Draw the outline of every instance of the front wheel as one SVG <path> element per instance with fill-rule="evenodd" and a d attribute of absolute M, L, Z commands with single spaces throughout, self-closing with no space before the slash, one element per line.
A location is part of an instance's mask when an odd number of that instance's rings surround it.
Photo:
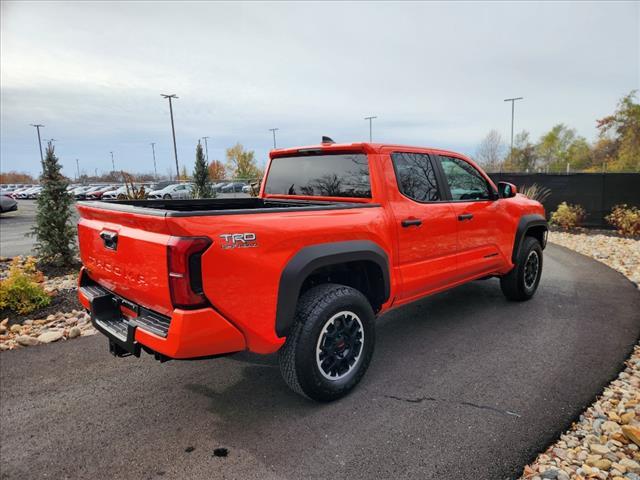
<path fill-rule="evenodd" d="M 295 322 L 279 355 L 280 370 L 285 381 L 294 391 L 317 401 L 329 402 L 343 397 L 357 385 L 367 370 L 373 353 L 375 340 L 374 313 L 366 297 L 359 291 L 347 286 L 335 284 L 325 284 L 310 289 L 300 299 L 296 311 Z"/>
<path fill-rule="evenodd" d="M 170 194 L 164 194 L 163 199 L 168 200 L 172 198 Z"/>
<path fill-rule="evenodd" d="M 529 300 L 535 293 L 539 284 L 542 272 L 543 261 L 542 248 L 540 243 L 536 238 L 530 237 L 525 237 L 521 248 L 512 271 L 500 278 L 500 282 L 501 288 L 505 296 L 510 300 L 521 301 Z"/>

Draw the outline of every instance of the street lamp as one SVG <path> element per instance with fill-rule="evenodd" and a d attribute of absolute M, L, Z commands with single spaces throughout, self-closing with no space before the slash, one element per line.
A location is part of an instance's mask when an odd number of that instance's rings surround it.
<path fill-rule="evenodd" d="M 43 156 L 41 139 L 40 134 L 40 128 L 45 126 L 41 124 L 29 124 L 32 126 L 36 128 L 37 132 L 39 149 L 40 149 L 41 163 L 43 163 Z"/>
<path fill-rule="evenodd" d="M 169 100 L 170 112 L 172 130 L 174 149 L 174 155 L 176 166 L 177 179 L 180 178 L 179 166 L 178 163 L 177 150 L 175 132 L 174 121 L 172 107 L 172 99 L 178 99 L 177 95 L 173 94 L 161 94 L 162 97 Z"/>
<path fill-rule="evenodd" d="M 113 151 L 110 151 L 112 164 L 112 171 L 115 172 L 115 167 Z"/>
<path fill-rule="evenodd" d="M 515 101 L 521 100 L 524 98 L 522 97 L 515 97 L 513 98 L 508 98 L 503 100 L 506 102 L 511 102 L 512 106 L 511 131 L 511 143 L 510 154 L 511 154 L 513 150 L 514 128 L 514 109 Z"/>
<path fill-rule="evenodd" d="M 211 137 L 205 136 L 203 138 L 205 145 L 206 157 L 206 161 L 209 162 L 208 152 L 208 148 L 207 139 Z"/>
<path fill-rule="evenodd" d="M 364 119 L 369 121 L 369 130 L 370 136 L 369 141 L 372 142 L 372 120 L 377 118 L 377 116 L 367 116 L 369 117 L 364 117 Z"/>
<path fill-rule="evenodd" d="M 151 142 L 153 156 L 154 168 L 154 169 L 155 176 L 156 182 L 158 178 L 156 165 L 155 146 L 155 142 Z"/>
<path fill-rule="evenodd" d="M 276 132 L 277 130 L 278 132 L 279 128 L 270 128 L 269 131 L 271 131 L 273 135 L 273 148 L 276 149 Z"/>

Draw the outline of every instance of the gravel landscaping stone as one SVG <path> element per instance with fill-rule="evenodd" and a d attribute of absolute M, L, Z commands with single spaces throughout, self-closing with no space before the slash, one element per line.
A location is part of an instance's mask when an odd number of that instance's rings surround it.
<path fill-rule="evenodd" d="M 640 480 L 640 343 L 626 363 L 626 368 L 604 391 L 597 401 L 582 414 L 577 422 L 530 465 L 525 467 L 521 479 L 540 480 L 547 478 L 585 480 L 589 479 L 612 480 Z M 549 241 L 582 253 L 604 263 L 622 273 L 640 288 L 640 240 L 628 239 L 606 234 L 550 232 Z"/>

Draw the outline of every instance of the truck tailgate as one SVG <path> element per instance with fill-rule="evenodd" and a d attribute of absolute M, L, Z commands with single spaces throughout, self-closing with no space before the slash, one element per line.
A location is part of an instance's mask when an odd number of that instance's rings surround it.
<path fill-rule="evenodd" d="M 78 223 L 78 236 L 82 262 L 88 270 L 89 277 L 111 291 L 146 308 L 168 315 L 172 310 L 171 296 L 168 283 L 167 244 L 170 236 L 163 216 L 144 216 L 128 213 L 95 209 L 85 206 L 79 206 L 81 217 Z"/>

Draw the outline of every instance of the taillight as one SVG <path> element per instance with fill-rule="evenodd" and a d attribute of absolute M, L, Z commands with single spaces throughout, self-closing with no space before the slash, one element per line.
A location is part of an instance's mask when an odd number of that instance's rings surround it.
<path fill-rule="evenodd" d="M 206 306 L 208 302 L 203 292 L 201 264 L 201 257 L 204 252 L 212 243 L 210 239 L 205 237 L 170 237 L 167 249 L 169 281 L 172 302 L 174 307 L 190 309 Z"/>

